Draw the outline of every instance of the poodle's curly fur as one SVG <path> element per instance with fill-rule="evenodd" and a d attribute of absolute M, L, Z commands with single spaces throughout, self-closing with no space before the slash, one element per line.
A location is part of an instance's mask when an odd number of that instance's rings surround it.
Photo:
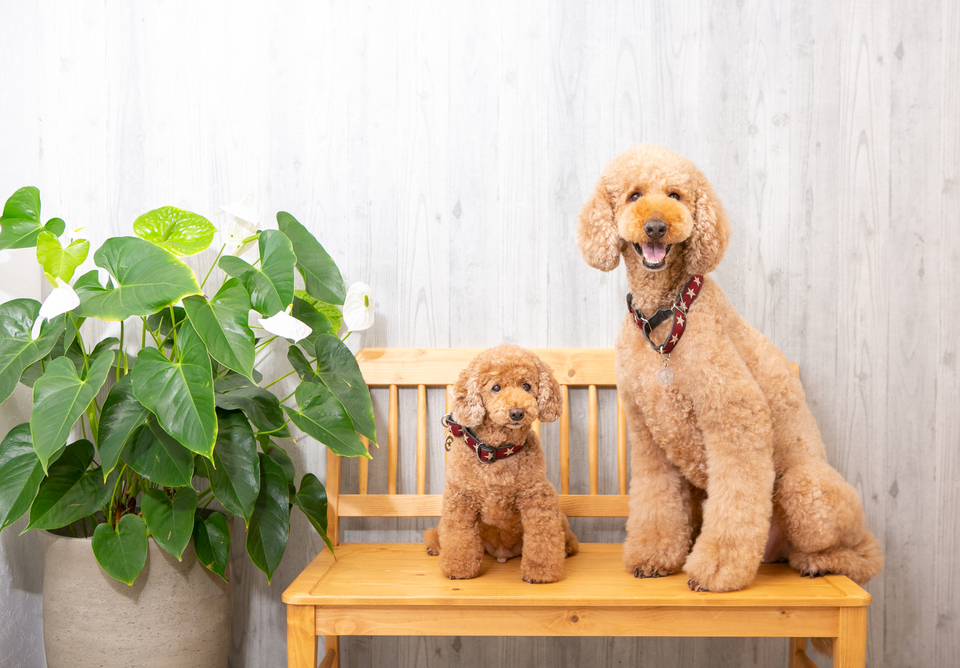
<path fill-rule="evenodd" d="M 622 393 L 632 444 L 630 499 L 624 565 L 639 578 L 664 575 L 684 568 L 694 590 L 728 591 L 743 588 L 754 579 L 760 562 L 787 559 L 801 574 L 843 573 L 862 585 L 881 570 L 883 560 L 878 540 L 865 527 L 864 511 L 856 491 L 827 463 L 824 445 L 793 368 L 779 350 L 735 312 L 716 282 L 705 276 L 700 294 L 691 307 L 684 335 L 669 358 L 673 384 L 661 385 L 655 376 L 664 363 L 627 313 L 616 344 L 618 386 Z M 688 160 L 661 146 L 639 145 L 616 157 L 607 167 L 579 217 L 577 241 L 586 263 L 608 272 L 624 260 L 634 306 L 648 317 L 659 309 L 669 307 L 692 276 L 714 270 L 728 246 L 730 228 L 723 207 L 703 174 Z M 705 490 L 702 531 L 697 537 L 693 511 L 700 490 Z M 659 344 L 673 327 L 668 319 L 650 337 Z"/>
<path fill-rule="evenodd" d="M 501 563 L 522 554 L 521 577 L 529 583 L 555 582 L 561 578 L 564 558 L 577 552 L 578 543 L 560 509 L 557 492 L 547 478 L 544 455 L 537 435 L 530 427 L 538 418 L 543 422 L 557 421 L 562 412 L 561 391 L 549 367 L 532 352 L 512 345 L 504 345 L 481 352 L 461 373 L 451 392 L 453 421 L 472 429 L 482 442 L 498 447 L 515 444 L 524 446 L 520 453 L 491 463 L 480 462 L 473 449 L 456 437 L 449 452 L 439 527 L 425 530 L 424 538 L 429 554 L 438 555 L 441 572 L 452 580 L 479 576 L 484 549 Z"/>

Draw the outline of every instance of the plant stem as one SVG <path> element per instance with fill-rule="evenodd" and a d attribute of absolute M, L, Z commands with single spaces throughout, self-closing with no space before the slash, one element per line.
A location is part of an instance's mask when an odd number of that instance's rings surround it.
<path fill-rule="evenodd" d="M 261 351 L 270 343 L 277 338 L 279 338 L 277 336 L 273 336 L 258 346 L 255 350 L 255 354 L 257 354 Z"/>
<path fill-rule="evenodd" d="M 295 392 L 293 392 L 279 402 L 282 404 L 290 398 L 295 394 L 296 390 L 293 391 Z"/>
<path fill-rule="evenodd" d="M 297 372 L 295 370 L 291 370 L 291 371 L 277 379 L 265 386 L 263 386 L 263 389 L 266 389 L 274 385 L 284 379 Z"/>
<path fill-rule="evenodd" d="M 341 340 L 343 342 L 345 342 L 349 337 L 352 333 L 352 330 L 349 330 L 346 334 Z"/>
<path fill-rule="evenodd" d="M 124 351 L 124 334 L 125 332 L 124 327 L 125 321 L 120 321 L 120 339 L 118 356 L 117 360 L 117 364 L 116 381 L 119 382 L 120 376 L 120 358 L 123 357 Z"/>
<path fill-rule="evenodd" d="M 108 511 L 106 515 L 105 520 L 110 527 L 115 529 L 115 523 L 113 519 L 115 508 L 117 501 L 117 494 L 120 484 L 123 479 L 123 475 L 127 467 L 124 463 L 123 467 L 117 477 L 117 480 L 108 504 Z"/>
<path fill-rule="evenodd" d="M 99 421 L 98 412 L 99 407 L 96 402 L 96 398 L 93 398 L 85 411 L 91 430 L 91 436 L 95 439 L 98 432 L 98 419 Z"/>
<path fill-rule="evenodd" d="M 201 290 L 202 290 L 214 267 L 216 266 L 219 259 L 225 248 L 225 244 L 223 244 L 200 286 Z"/>
<path fill-rule="evenodd" d="M 175 316 L 175 312 L 172 305 L 169 308 L 171 316 L 172 330 L 174 348 L 172 353 L 179 357 L 179 350 L 177 342 L 177 330 Z"/>
<path fill-rule="evenodd" d="M 72 312 L 70 312 L 70 316 L 74 323 L 76 334 L 76 338 L 79 344 L 80 349 L 82 355 L 84 359 L 84 371 L 86 374 L 89 370 L 89 361 L 86 353 L 85 348 L 80 330 L 76 323 Z M 66 353 L 66 349 L 64 352 Z"/>

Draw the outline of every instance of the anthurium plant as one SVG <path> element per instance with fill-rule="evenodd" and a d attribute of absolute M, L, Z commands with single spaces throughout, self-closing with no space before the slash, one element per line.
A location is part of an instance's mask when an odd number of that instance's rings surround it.
<path fill-rule="evenodd" d="M 131 585 L 145 565 L 148 536 L 178 559 L 192 540 L 198 560 L 224 578 L 231 544 L 227 518 L 234 515 L 246 525 L 246 552 L 270 580 L 285 550 L 294 506 L 303 513 L 328 546 L 325 489 L 312 472 L 298 478 L 292 460 L 280 443 L 291 436 L 289 422 L 341 456 L 368 456 L 362 437 L 377 442 L 371 400 L 355 359 L 341 339 L 342 309 L 367 326 L 372 317 L 368 287 L 357 288 L 362 304 L 343 307 L 346 293 L 339 268 L 313 235 L 289 213 L 278 213 L 278 230 L 259 230 L 259 218 L 242 202 L 217 211 L 230 217 L 220 230 L 224 243 L 203 282 L 181 258 L 207 251 L 217 230 L 205 217 L 169 206 L 145 213 L 133 223 L 133 236 L 108 238 L 92 256 L 97 268 L 73 278 L 90 251 L 86 239 L 64 239 L 66 224 L 59 217 L 41 223 L 39 190 L 26 186 L 8 198 L 0 220 L 0 250 L 35 247 L 39 264 L 54 288 L 44 303 L 24 297 L 0 304 L 0 403 L 8 399 L 19 382 L 32 388 L 33 400 L 29 421 L 14 427 L 0 442 L 0 530 L 28 514 L 26 529 L 66 530 L 92 539 L 92 551 L 106 574 Z M 293 371 L 267 383 L 256 367 L 267 346 L 284 346 Z M 89 341 L 92 320 L 111 321 L 118 335 Z M 294 391 L 281 399 L 270 388 L 295 373 L 283 386 Z M 221 271 L 219 288 L 208 287 L 215 266 Z M 260 254 L 251 264 L 237 255 L 255 252 Z"/>

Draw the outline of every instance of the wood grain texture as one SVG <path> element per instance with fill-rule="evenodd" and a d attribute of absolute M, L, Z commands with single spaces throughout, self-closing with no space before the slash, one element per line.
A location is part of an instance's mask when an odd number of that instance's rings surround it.
<path fill-rule="evenodd" d="M 668 144 L 698 162 L 721 196 L 734 230 L 730 251 L 715 275 L 736 308 L 801 366 L 808 400 L 827 443 L 828 457 L 863 497 L 869 527 L 885 546 L 887 569 L 865 587 L 873 596 L 866 652 L 868 666 L 960 665 L 960 431 L 956 289 L 960 276 L 960 5 L 952 0 L 712 3 L 701 0 L 507 3 L 239 1 L 143 3 L 3 0 L 1 33 L 7 48 L 0 69 L 13 102 L 0 110 L 4 135 L 0 198 L 31 182 L 40 186 L 45 210 L 85 230 L 94 247 L 109 235 L 128 234 L 136 216 L 163 203 L 194 210 L 219 223 L 214 208 L 250 192 L 267 228 L 278 210 L 289 211 L 314 232 L 338 263 L 347 282 L 363 280 L 374 288 L 377 323 L 347 340 L 351 347 L 484 347 L 507 341 L 530 347 L 610 348 L 623 318 L 624 270 L 603 274 L 584 265 L 574 243 L 577 214 L 608 159 L 636 141 Z M 779 640 L 612 638 L 411 639 L 350 637 L 341 642 L 344 666 L 633 665 L 728 667 L 786 665 L 789 647 Z M 323 547 L 296 512 L 287 551 L 271 587 L 238 548 L 234 557 L 233 668 L 283 664 L 285 616 L 279 594 Z M 616 401 L 610 389 L 598 389 L 598 492 L 618 493 Z M 341 531 L 347 541 L 416 541 L 433 519 L 343 518 Z M 569 492 L 590 492 L 586 392 L 571 392 Z M 428 390 L 426 495 L 443 490 L 441 391 Z M 395 485 L 403 494 L 416 492 L 416 423 L 400 421 Z M 387 493 L 387 390 L 375 391 L 374 409 L 383 442 L 368 465 L 370 495 Z M 11 619 L 24 643 L 0 654 L 0 667 L 38 668 L 36 623 Z M 299 434 L 283 444 L 301 472 L 326 470 L 325 447 Z M 575 518 L 574 529 L 584 541 L 616 542 L 623 539 L 623 520 Z M 12 575 L 36 555 L 8 548 L 7 587 L 22 587 Z M 282 351 L 266 355 L 261 366 L 270 381 L 290 370 Z M 400 390 L 401 415 L 415 414 L 416 391 Z M 355 494 L 360 465 L 346 459 L 342 472 Z M 548 472 L 558 489 L 566 475 L 548 450 Z M 189 260 L 199 273 L 208 270 L 216 251 Z M 544 442 L 559 443 L 560 425 L 542 425 Z"/>
<path fill-rule="evenodd" d="M 325 606 L 395 606 L 406 609 L 435 606 L 536 608 L 546 606 L 584 606 L 618 608 L 659 607 L 710 608 L 813 608 L 868 607 L 872 597 L 842 575 L 813 579 L 800 577 L 785 564 L 762 564 L 754 582 L 744 590 L 711 596 L 689 590 L 684 573 L 638 581 L 623 566 L 620 544 L 584 543 L 580 559 L 573 556 L 566 560 L 562 579 L 548 587 L 530 588 L 520 577 L 520 561 L 513 559 L 501 565 L 488 555 L 483 561 L 479 577 L 455 582 L 444 577 L 436 566 L 436 558 L 428 555 L 421 544 L 401 543 L 342 543 L 337 558 L 320 554 L 283 594 L 283 601 L 297 606 L 312 604 Z M 835 635 L 836 628 L 821 635 Z"/>

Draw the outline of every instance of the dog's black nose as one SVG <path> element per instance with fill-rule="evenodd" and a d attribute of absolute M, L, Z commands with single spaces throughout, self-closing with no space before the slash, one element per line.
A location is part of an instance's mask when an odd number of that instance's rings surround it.
<path fill-rule="evenodd" d="M 518 421 L 522 420 L 525 414 L 523 409 L 511 409 L 509 412 L 510 419 L 514 421 Z"/>
<path fill-rule="evenodd" d="M 664 221 L 658 219 L 654 219 L 646 222 L 643 228 L 645 232 L 650 239 L 659 239 L 663 237 L 666 232 L 668 227 Z"/>

